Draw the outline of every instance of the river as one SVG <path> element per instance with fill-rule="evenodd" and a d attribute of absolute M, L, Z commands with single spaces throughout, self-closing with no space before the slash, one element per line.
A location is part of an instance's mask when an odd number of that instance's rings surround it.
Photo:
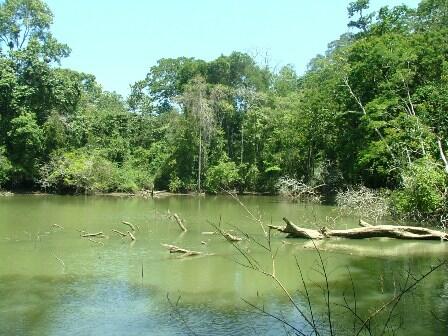
<path fill-rule="evenodd" d="M 287 334 L 292 327 L 310 334 L 310 326 L 297 310 L 301 310 L 310 322 L 311 315 L 297 263 L 302 271 L 316 326 L 322 334 L 329 333 L 329 315 L 336 335 L 351 335 L 362 326 L 354 311 L 363 319 L 398 293 L 406 285 L 448 256 L 448 243 L 395 241 L 388 239 L 318 243 L 318 250 L 308 241 L 287 239 L 280 233 L 272 233 L 271 250 L 274 256 L 275 274 L 284 290 L 271 278 L 251 268 L 249 262 L 260 270 L 272 273 L 272 257 L 260 223 L 252 218 L 243 206 L 229 196 L 204 197 L 176 196 L 153 199 L 126 197 L 94 196 L 15 195 L 0 198 L 0 335 L 272 335 Z M 448 335 L 448 270 L 441 267 L 402 298 L 393 313 L 384 334 L 411 335 Z M 274 197 L 245 196 L 240 199 L 246 208 L 265 224 L 281 225 L 284 216 L 303 226 L 355 227 L 359 218 L 343 216 L 332 206 L 296 204 Z M 202 256 L 186 257 L 171 255 L 162 243 L 171 244 L 201 252 Z M 203 234 L 216 230 L 215 225 L 245 239 L 234 246 L 218 234 Z M 371 322 L 372 334 L 380 334 L 387 318 L 389 306 Z M 113 232 L 131 230 L 121 221 L 127 221 L 137 226 L 134 242 Z M 171 216 L 175 212 L 183 219 L 189 231 L 182 233 Z M 103 231 L 107 237 L 89 239 L 80 237 L 80 231 L 92 233 Z M 288 323 L 290 327 L 263 313 L 260 308 Z M 290 302 L 285 291 L 290 294 L 297 307 Z M 326 303 L 328 283 L 330 305 Z M 328 282 L 322 272 L 323 263 Z"/>

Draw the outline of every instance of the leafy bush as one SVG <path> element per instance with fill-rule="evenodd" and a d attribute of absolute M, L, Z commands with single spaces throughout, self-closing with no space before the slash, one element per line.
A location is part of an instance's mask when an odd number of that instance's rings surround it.
<path fill-rule="evenodd" d="M 401 216 L 420 220 L 433 218 L 441 213 L 447 205 L 446 202 L 446 189 L 448 185 L 446 176 L 441 168 L 430 158 L 422 158 L 411 164 L 402 174 L 402 188 L 393 193 L 391 199 L 392 206 L 395 214 Z"/>
<path fill-rule="evenodd" d="M 11 128 L 8 132 L 9 141 L 11 146 L 14 150 L 10 152 L 10 159 L 14 164 L 20 180 L 31 180 L 37 168 L 37 163 L 43 147 L 43 131 L 37 123 L 36 116 L 32 113 L 28 112 L 24 112 L 10 121 Z"/>
<path fill-rule="evenodd" d="M 126 185 L 131 188 L 134 186 L 118 170 L 113 163 L 102 157 L 96 153 L 86 153 L 81 150 L 71 152 L 59 153 L 53 154 L 49 163 L 41 167 L 41 175 L 40 184 L 45 189 L 55 190 L 59 192 L 89 193 L 98 191 L 105 192 L 115 190 L 126 189 L 122 187 Z"/>
<path fill-rule="evenodd" d="M 245 189 L 251 191 L 255 191 L 257 188 L 258 182 L 260 177 L 260 173 L 258 167 L 254 164 L 249 165 L 247 164 L 243 164 L 239 166 L 239 172 L 240 176 L 244 177 L 244 181 L 242 183 L 242 189 Z"/>
<path fill-rule="evenodd" d="M 6 182 L 7 182 L 10 176 L 10 173 L 12 169 L 12 166 L 9 160 L 6 155 L 4 147 L 0 147 L 0 187 Z"/>
<path fill-rule="evenodd" d="M 174 173 L 172 173 L 170 177 L 170 181 L 168 187 L 170 192 L 178 192 L 183 188 L 183 184 L 181 179 Z"/>
<path fill-rule="evenodd" d="M 208 169 L 206 179 L 206 187 L 209 192 L 216 193 L 222 189 L 227 190 L 235 188 L 240 179 L 237 166 L 234 162 L 224 161 L 220 161 L 218 164 Z"/>

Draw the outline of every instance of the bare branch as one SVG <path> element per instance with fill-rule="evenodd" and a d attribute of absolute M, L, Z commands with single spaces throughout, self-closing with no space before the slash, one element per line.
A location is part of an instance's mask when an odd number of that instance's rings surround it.
<path fill-rule="evenodd" d="M 438 138 L 438 145 L 440 153 L 441 158 L 444 163 L 445 169 L 445 171 L 448 175 L 448 161 L 446 157 L 443 149 L 442 142 L 440 138 Z"/>

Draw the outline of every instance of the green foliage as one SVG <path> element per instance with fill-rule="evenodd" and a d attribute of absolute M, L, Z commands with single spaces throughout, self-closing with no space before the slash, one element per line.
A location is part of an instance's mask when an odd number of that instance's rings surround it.
<path fill-rule="evenodd" d="M 260 172 L 258 168 L 257 165 L 253 164 L 249 165 L 245 164 L 244 164 L 239 166 L 239 174 L 242 178 L 243 189 L 249 190 L 250 191 L 257 190 L 258 184 L 259 186 Z"/>
<path fill-rule="evenodd" d="M 130 168 L 126 166 L 120 169 L 110 161 L 97 152 L 88 153 L 83 150 L 77 150 L 77 151 L 61 153 L 54 153 L 49 162 L 41 167 L 40 172 L 41 176 L 40 181 L 41 186 L 46 190 L 51 191 L 51 190 L 63 193 L 87 193 L 100 192 L 123 191 L 136 191 L 137 188 L 135 172 Z"/>
<path fill-rule="evenodd" d="M 37 0 L 5 0 L 0 6 L 0 34 L 2 42 L 11 49 L 21 49 L 31 39 L 38 39 L 44 41 L 48 36 L 48 30 L 53 20 L 53 16 L 49 8 L 43 1 Z"/>
<path fill-rule="evenodd" d="M 350 21 L 348 25 L 350 27 L 354 27 L 361 30 L 366 31 L 373 18 L 373 14 L 364 15 L 364 11 L 369 9 L 369 0 L 357 0 L 350 3 L 348 7 L 348 12 L 350 19 L 358 13 L 359 17 L 357 21 Z"/>
<path fill-rule="evenodd" d="M 35 174 L 39 157 L 42 152 L 44 136 L 42 128 L 40 128 L 36 121 L 35 115 L 29 112 L 24 112 L 17 117 L 11 120 L 10 129 L 7 134 L 9 139 L 9 146 L 10 158 L 20 179 L 29 180 Z"/>
<path fill-rule="evenodd" d="M 447 196 L 446 192 L 448 185 L 447 177 L 443 170 L 430 158 L 422 158 L 412 163 L 403 173 L 403 177 L 402 188 L 393 193 L 391 200 L 394 211 L 401 216 L 409 217 L 420 220 L 430 218 L 447 211 L 445 201 Z"/>
<path fill-rule="evenodd" d="M 11 162 L 9 160 L 6 156 L 6 151 L 4 147 L 0 147 L 0 189 L 3 184 L 8 181 L 12 168 Z"/>
<path fill-rule="evenodd" d="M 171 174 L 169 183 L 168 188 L 170 192 L 179 192 L 182 190 L 183 186 L 182 180 L 176 175 L 175 174 Z"/>
<path fill-rule="evenodd" d="M 225 158 L 214 166 L 209 168 L 207 172 L 206 183 L 206 187 L 209 192 L 215 193 L 227 190 L 231 190 L 236 187 L 240 179 L 237 166 L 234 162 L 230 162 Z"/>

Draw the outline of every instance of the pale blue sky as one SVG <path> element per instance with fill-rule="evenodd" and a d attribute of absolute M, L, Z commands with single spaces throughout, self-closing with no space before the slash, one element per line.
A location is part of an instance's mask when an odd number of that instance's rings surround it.
<path fill-rule="evenodd" d="M 316 55 L 325 51 L 328 43 L 347 31 L 347 6 L 351 0 L 154 0 L 46 0 L 55 16 L 52 32 L 60 41 L 68 44 L 72 49 L 72 55 L 61 64 L 65 67 L 94 74 L 105 89 L 127 95 L 131 83 L 144 78 L 150 67 L 161 58 L 173 58 L 184 56 L 211 60 L 222 54 L 228 54 L 234 51 L 242 51 L 254 55 L 269 55 L 269 65 L 276 68 L 291 63 L 299 73 L 303 73 L 309 61 Z M 375 10 L 385 5 L 392 6 L 404 3 L 412 8 L 418 6 L 419 0 L 371 0 L 371 9 Z"/>

